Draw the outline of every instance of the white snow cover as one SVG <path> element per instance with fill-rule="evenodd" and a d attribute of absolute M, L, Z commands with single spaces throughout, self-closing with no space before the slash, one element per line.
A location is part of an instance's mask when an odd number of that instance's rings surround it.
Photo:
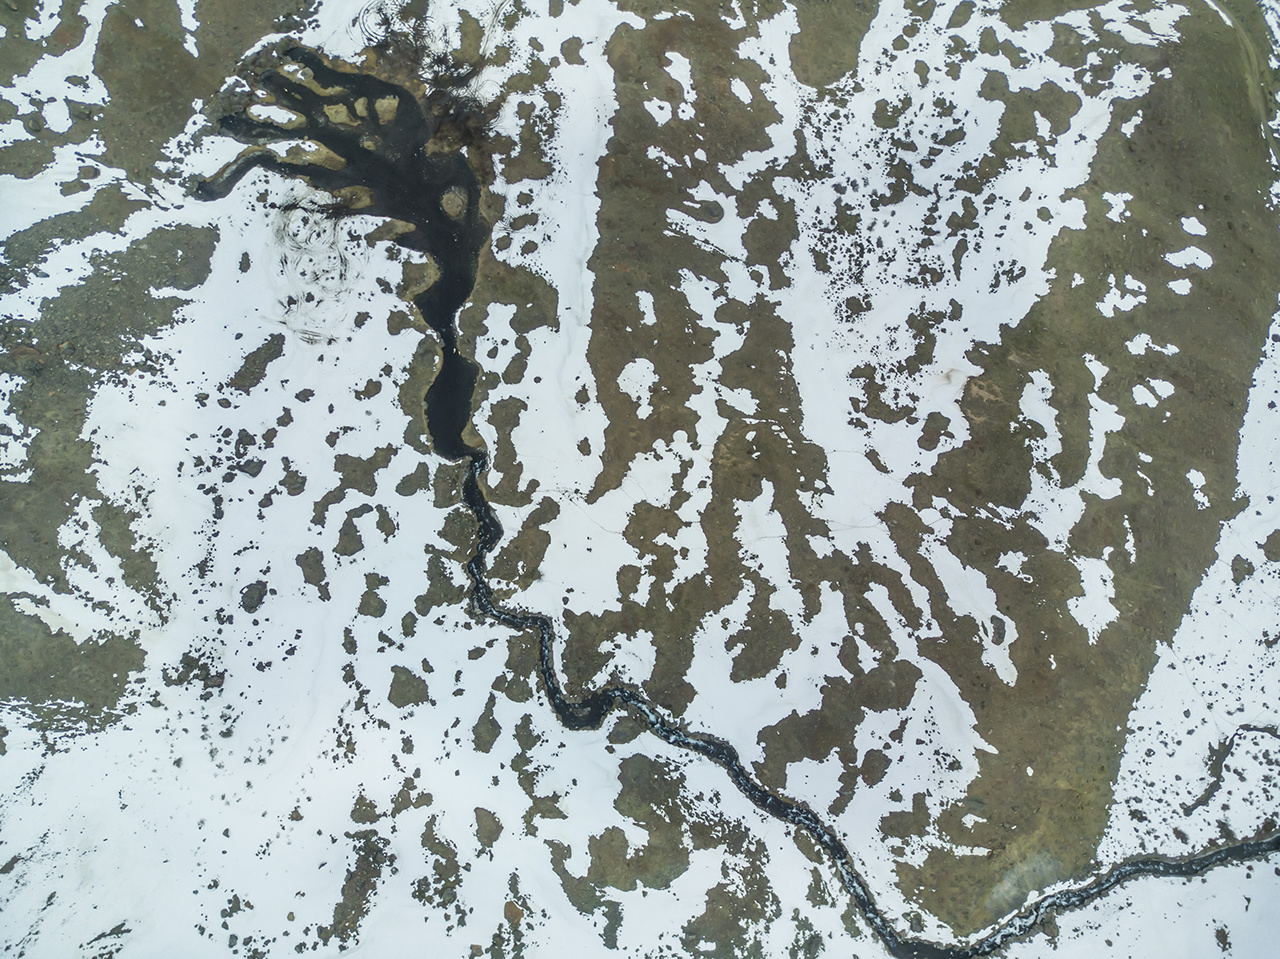
<path fill-rule="evenodd" d="M 352 806 L 363 796 L 385 817 L 400 795 L 431 798 L 379 822 L 387 859 L 357 940 L 365 954 L 469 955 L 520 911 L 526 956 L 605 955 L 606 911 L 582 912 L 566 888 L 590 869 L 589 839 L 616 828 L 634 852 L 650 838 L 644 824 L 614 808 L 623 763 L 651 756 L 680 787 L 683 814 L 749 835 L 740 852 L 686 842 L 690 865 L 669 887 L 617 890 L 616 950 L 639 957 L 670 949 L 721 881 L 737 896 L 754 868 L 766 873 L 779 919 L 752 930 L 763 956 L 785 955 L 803 930 L 838 954 L 882 955 L 878 940 L 844 923 L 847 900 L 829 863 L 807 859 L 790 829 L 751 806 L 716 767 L 645 736 L 617 744 L 603 731 L 566 732 L 541 701 L 490 695 L 507 667 L 508 630 L 470 617 L 463 603 L 432 608 L 406 637 L 428 561 L 440 559 L 458 587 L 467 582 L 445 532 L 450 512 L 430 488 L 392 495 L 422 464 L 456 484 L 447 467 L 404 442 L 409 423 L 396 398 L 418 343 L 384 321 L 403 304 L 376 282 L 400 279 L 399 251 L 362 240 L 377 222 L 356 217 L 331 236 L 318 218 L 229 201 L 202 206 L 169 184 L 116 235 L 67 243 L 5 310 L 33 318 L 42 299 L 88 275 L 87 251 L 120 248 L 165 224 L 209 226 L 219 233 L 210 276 L 169 327 L 144 344 L 168 363 L 98 387 L 81 437 L 93 444 L 100 500 L 134 509 L 133 533 L 159 570 L 156 596 L 130 589 L 85 498 L 57 537 L 92 563 L 67 565 L 71 593 L 58 593 L 0 551 L 0 583 L 21 609 L 82 643 L 105 631 L 135 636 L 148 656 L 119 721 L 88 733 L 41 734 L 25 702 L 0 703 L 6 753 L 0 760 L 0 904 L 5 951 L 78 956 L 104 935 L 120 957 L 228 955 L 235 947 L 283 957 L 328 924 L 354 856 Z M 813 498 L 813 514 L 832 531 L 824 549 L 868 547 L 876 561 L 901 572 L 927 622 L 911 628 L 881 585 L 867 594 L 922 679 L 907 709 L 867 714 L 853 745 L 876 749 L 897 728 L 926 746 L 829 818 L 893 922 L 915 907 L 898 889 L 894 857 L 870 827 L 926 790 L 931 814 L 963 798 L 986 744 L 952 678 L 919 651 L 917 637 L 937 624 L 879 515 L 911 497 L 903 482 L 964 441 L 961 391 L 976 369 L 965 354 L 1019 321 L 1049 288 L 1048 246 L 1063 228 L 1083 229 L 1085 205 L 1076 197 L 1117 102 L 1141 96 L 1156 80 L 1139 62 L 1121 62 L 1110 81 L 1089 87 L 1047 56 L 1054 28 L 1036 21 L 1017 31 L 981 4 L 961 28 L 942 31 L 959 3 L 944 0 L 900 50 L 907 5 L 886 0 L 861 45 L 859 82 L 843 81 L 844 116 L 827 119 L 788 65 L 796 11 L 787 6 L 743 49 L 768 72 L 765 92 L 780 114 L 769 148 L 722 172 L 734 189 L 790 158 L 801 129 L 827 177 L 784 184 L 801 232 L 784 263 L 792 285 L 778 292 L 747 265 L 742 237 L 751 217 L 705 183 L 694 196 L 722 202 L 727 215 L 713 225 L 668 210 L 668 224 L 723 255 L 724 289 L 686 270 L 679 291 L 716 336 L 713 358 L 695 369 L 698 436 L 679 434 L 636 458 L 620 488 L 586 501 L 602 462 L 606 421 L 587 356 L 598 199 L 592 187 L 617 105 L 605 45 L 619 25 L 640 20 L 605 0 L 579 0 L 565 16 L 536 0 L 509 26 L 488 6 L 473 13 L 516 51 L 580 38 L 582 63 L 559 62 L 545 87 L 563 100 L 545 151 L 556 171 L 547 181 L 498 182 L 508 197 L 527 189 L 545 230 L 534 252 L 495 255 L 538 272 L 559 296 L 559 329 L 524 334 L 530 364 L 522 382 L 496 384 L 474 415 L 478 435 L 496 449 L 492 410 L 507 399 L 526 404 L 514 436 L 523 485 L 557 497 L 544 566 L 516 602 L 555 617 L 570 586 L 580 613 L 618 608 L 617 567 L 640 559 L 623 534 L 635 504 L 688 491 L 670 584 L 640 583 L 640 601 L 702 574 L 708 546 L 697 521 L 709 502 L 710 450 L 727 425 L 718 403 L 751 417 L 757 400 L 718 381 L 743 334 L 714 316 L 723 299 L 768 298 L 791 327 L 803 434 L 826 452 L 834 490 Z M 1275 806 L 1276 564 L 1266 567 L 1262 539 L 1280 524 L 1276 418 L 1266 405 L 1280 393 L 1280 350 L 1273 341 L 1255 380 L 1240 446 L 1238 497 L 1249 505 L 1224 524 L 1216 561 L 1134 712 L 1101 864 L 1148 850 L 1177 855 L 1256 828 Z M 724 638 L 743 623 L 752 587 L 702 626 L 689 676 L 698 693 L 683 720 L 735 744 L 748 767 L 762 755 L 758 729 L 819 704 L 823 677 L 847 677 L 836 650 L 847 628 L 839 594 L 825 586 L 806 621 L 772 484 L 764 480 L 758 499 L 737 506 L 736 539 L 802 640 L 767 677 L 734 684 Z M 1223 927 L 1240 955 L 1262 955 L 1273 934 L 1266 904 L 1280 901 L 1280 880 L 1266 864 L 1218 869 L 1199 882 L 1140 879 L 1059 920 L 1056 943 L 1039 933 L 1006 953 L 1212 955 Z M 1084 103 L 1049 154 L 1033 152 L 998 175 L 965 249 L 956 236 L 921 251 L 925 216 L 964 212 L 950 183 L 996 139 L 1003 106 L 978 94 L 992 70 L 1020 90 L 1053 81 Z M 1048 374 L 1036 370 L 1019 401 L 1024 419 L 1043 428 L 1025 511 L 1053 548 L 1063 550 L 1086 501 L 1120 492 L 1101 465 L 1106 442 L 1126 421 L 1097 391 L 1111 371 L 1090 355 L 1088 469 L 1066 488 L 1051 465 L 1061 446 Z M 928 90 L 911 98 L 898 122 L 923 143 L 962 127 L 964 136 L 913 177 L 930 195 L 876 210 L 863 198 L 890 188 L 895 133 L 865 122 L 881 99 L 904 102 L 924 86 L 915 64 L 945 62 L 953 34 L 976 49 L 985 30 L 1023 51 L 1023 65 L 985 53 L 959 64 L 946 113 Z M 914 399 L 917 422 L 853 424 L 843 403 L 854 367 L 893 365 L 916 348 L 907 320 L 920 298 L 944 315 L 931 362 L 889 384 Z M 107 169 L 88 191 L 64 198 L 57 186 L 81 161 L 69 152 L 30 182 L 0 177 L 6 232 L 81 206 L 120 174 Z M 946 548 L 951 519 L 925 508 L 926 554 L 955 608 L 987 624 L 998 613 L 991 585 Z M 1119 0 L 1059 19 L 1090 38 L 1100 26 L 1136 45 L 1174 37 L 1180 4 L 1140 13 Z M 76 50 L 40 62 L 6 97 L 64 93 L 63 76 L 88 74 L 105 1 L 84 6 L 91 29 Z M 301 40 L 341 57 L 358 53 L 363 4 L 323 0 Z M 1117 614 L 1106 555 L 1074 557 L 1086 590 L 1071 611 L 1094 641 Z M 197 400 L 233 375 L 249 348 L 282 331 L 285 351 L 252 394 L 226 408 Z M 831 756 L 789 765 L 785 792 L 826 815 L 841 785 Z M 838 201 L 853 208 L 882 247 L 837 246 L 820 272 L 812 255 Z M 514 310 L 492 307 L 475 339 L 476 357 L 500 370 L 517 349 Z M 642 629 L 605 647 L 617 676 L 641 684 L 653 670 L 653 635 Z M 315 499 L 341 484 L 341 462 L 388 452 L 374 494 L 347 487 L 317 520 Z M 0 381 L 0 471 L 20 480 L 30 439 L 7 409 L 9 378 Z M 165 682 L 195 645 L 226 675 L 218 689 Z M 262 471 L 222 480 L 228 431 L 252 435 Z M 1098 309 L 1117 319 L 1146 300 L 1141 281 L 1116 274 Z M 1012 625 L 1001 642 L 986 634 L 982 658 L 1001 683 L 1016 684 Z M 236 189 L 280 205 L 308 198 L 296 185 L 259 173 Z M 661 122 L 697 98 L 688 61 L 673 52 L 667 66 L 686 102 L 649 101 Z M 637 358 L 619 383 L 645 415 L 653 407 L 654 368 Z M 386 701 L 391 682 L 407 669 L 425 682 L 423 701 L 399 708 Z M 325 604 L 294 559 L 310 547 L 325 555 Z M 955 435 L 927 451 L 917 443 L 929 412 L 948 415 Z M 212 171 L 235 148 L 209 139 L 184 162 Z M 934 847 L 968 852 L 934 833 L 907 845 L 900 858 L 918 865 Z M 941 269 L 944 282 L 907 291 L 898 280 L 923 261 Z M 449 896 L 429 882 L 447 847 L 461 865 Z M 241 589 L 262 578 L 275 590 L 252 615 L 240 607 Z M 1135 401 L 1155 407 L 1174 387 L 1157 378 L 1132 387 Z M 1234 736 L 1220 784 L 1208 800 L 1210 752 Z M 1166 257 L 1173 267 L 1211 268 L 1211 256 L 1191 245 Z M 335 552 L 345 513 L 365 545 L 353 556 Z M 500 729 L 489 749 L 478 748 L 473 728 L 488 709 Z M 489 848 L 477 836 L 478 807 L 503 825 Z M 830 307 L 857 293 L 865 302 L 856 326 Z M 456 40 L 458 10 L 442 10 L 432 27 Z M 55 6 L 46 2 L 27 35 L 51 31 Z M 280 492 L 291 470 L 307 477 L 306 497 Z M 182 3 L 183 24 L 195 49 L 198 6 Z M 528 517 L 514 508 L 499 511 L 510 536 Z M 1119 223 L 1134 196 L 1105 194 Z M 1177 352 L 1139 335 L 1130 352 Z M 1258 570 L 1237 584 L 1231 563 L 1238 555 Z M 315 951 L 335 955 L 348 945 L 334 937 Z M 1001 564 L 1016 573 L 1027 557 L 1006 553 Z M 517 130 L 515 101 L 497 123 Z M 879 655 L 855 635 L 862 664 Z M 925 935 L 948 936 L 926 916 Z"/>

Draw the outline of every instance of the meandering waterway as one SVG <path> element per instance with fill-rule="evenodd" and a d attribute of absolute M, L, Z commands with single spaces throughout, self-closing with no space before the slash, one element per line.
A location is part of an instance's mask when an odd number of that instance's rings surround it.
<path fill-rule="evenodd" d="M 256 80 L 280 103 L 306 119 L 305 137 L 327 149 L 339 162 L 293 162 L 265 149 L 248 152 L 215 176 L 198 184 L 196 193 L 206 199 L 225 198 L 248 171 L 260 167 L 288 177 L 300 177 L 340 198 L 329 212 L 336 217 L 352 212 L 404 221 L 414 228 L 397 236 L 399 245 L 430 257 L 440 274 L 413 302 L 438 339 L 440 364 L 423 400 L 426 424 L 437 454 L 449 460 L 467 460 L 461 495 L 477 526 L 475 548 L 466 564 L 476 613 L 512 629 L 537 633 L 539 644 L 538 666 L 547 703 L 567 729 L 597 729 L 615 710 L 627 710 L 665 743 L 709 759 L 722 768 L 738 790 L 760 809 L 808 834 L 825 852 L 867 922 L 894 956 L 959 959 L 989 954 L 1013 939 L 1026 934 L 1055 913 L 1083 905 L 1136 876 L 1189 877 L 1223 863 L 1262 858 L 1280 850 L 1280 834 L 1216 847 L 1179 860 L 1151 857 L 1124 862 L 1078 885 L 1062 888 L 1037 900 L 969 943 L 948 945 L 902 936 L 884 916 L 839 835 L 813 809 L 770 792 L 749 772 L 731 743 L 709 732 L 685 730 L 632 685 L 609 684 L 576 699 L 566 695 L 556 660 L 556 630 L 549 616 L 508 607 L 497 601 L 489 577 L 489 559 L 503 538 L 503 529 L 484 491 L 489 452 L 466 439 L 479 367 L 460 351 L 457 318 L 475 287 L 479 255 L 489 241 L 491 226 L 480 213 L 481 183 L 464 149 L 467 131 L 482 136 L 483 111 L 477 104 L 446 89 L 431 90 L 426 108 L 405 86 L 334 66 L 313 50 L 286 46 L 279 50 L 282 67 L 262 71 Z M 301 131 L 231 112 L 219 120 L 224 133 L 258 145 L 299 139 Z M 451 150 L 431 148 L 447 136 L 455 137 L 464 134 Z"/>

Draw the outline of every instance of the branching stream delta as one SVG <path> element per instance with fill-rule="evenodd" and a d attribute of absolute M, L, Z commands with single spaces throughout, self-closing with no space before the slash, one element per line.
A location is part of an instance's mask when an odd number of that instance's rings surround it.
<path fill-rule="evenodd" d="M 945 945 L 901 935 L 881 911 L 840 836 L 811 808 L 770 792 L 747 770 L 734 746 L 712 734 L 685 730 L 632 686 L 612 683 L 575 700 L 566 696 L 555 661 L 556 630 L 549 616 L 507 607 L 496 601 L 488 576 L 488 558 L 502 540 L 503 529 L 483 490 L 489 452 L 464 440 L 479 367 L 459 351 L 456 318 L 475 287 L 479 255 L 489 240 L 491 227 L 480 213 L 481 184 L 464 148 L 469 136 L 483 136 L 484 109 L 444 84 L 429 89 L 425 105 L 404 86 L 335 65 L 313 50 L 286 45 L 264 51 L 259 58 L 280 60 L 257 73 L 256 80 L 278 103 L 305 119 L 302 128 L 254 120 L 241 109 L 218 118 L 221 132 L 256 146 L 194 189 L 201 199 L 223 199 L 249 171 L 259 167 L 287 177 L 299 177 L 341 199 L 330 210 L 337 217 L 349 212 L 404 221 L 415 228 L 396 237 L 396 243 L 432 258 L 440 275 L 413 303 L 439 339 L 441 363 L 424 399 L 426 423 L 437 454 L 452 461 L 468 460 L 461 493 L 477 529 L 476 546 L 466 566 L 474 609 L 485 618 L 518 631 L 535 631 L 539 640 L 539 670 L 547 702 L 563 725 L 571 730 L 596 729 L 617 709 L 628 709 L 650 732 L 672 746 L 705 757 L 722 768 L 737 789 L 759 809 L 805 833 L 824 850 L 859 911 L 893 956 L 926 959 L 968 959 L 993 953 L 1012 940 L 1030 933 L 1056 913 L 1081 907 L 1128 880 L 1139 876 L 1194 877 L 1220 864 L 1264 858 L 1280 850 L 1280 834 L 1231 843 L 1179 859 L 1148 857 L 1121 862 L 1077 885 L 1060 888 L 1031 903 L 966 944 Z M 342 167 L 283 159 L 263 144 L 303 139 L 319 144 L 343 161 Z M 343 204 L 354 195 L 360 203 Z"/>

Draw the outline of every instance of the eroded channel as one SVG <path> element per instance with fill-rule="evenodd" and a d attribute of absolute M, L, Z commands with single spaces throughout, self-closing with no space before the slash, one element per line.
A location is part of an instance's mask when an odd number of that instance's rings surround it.
<path fill-rule="evenodd" d="M 608 684 L 576 699 L 566 695 L 556 663 L 556 632 L 550 617 L 499 604 L 489 580 L 489 558 L 502 539 L 503 529 L 484 492 L 489 452 L 468 439 L 472 395 L 480 368 L 460 351 L 456 317 L 475 289 L 479 255 L 489 241 L 491 226 L 481 214 L 481 178 L 475 165 L 487 118 L 482 107 L 445 84 L 425 91 L 421 99 L 408 88 L 355 70 L 309 49 L 285 44 L 264 50 L 249 67 L 256 83 L 304 122 L 285 125 L 250 118 L 241 102 L 219 119 L 222 132 L 256 146 L 307 139 L 323 149 L 309 160 L 255 148 L 197 187 L 197 194 L 207 199 L 225 198 L 245 174 L 256 168 L 303 179 L 338 198 L 329 212 L 336 217 L 356 212 L 405 224 L 395 242 L 431 258 L 439 273 L 413 302 L 439 339 L 440 363 L 424 399 L 425 419 L 438 455 L 467 462 L 462 494 L 476 524 L 476 545 L 467 564 L 474 607 L 482 616 L 515 630 L 536 632 L 540 640 L 539 667 L 547 701 L 565 727 L 576 730 L 596 728 L 616 710 L 625 709 L 667 744 L 705 757 L 720 766 L 743 795 L 764 812 L 808 834 L 828 855 L 851 898 L 892 955 L 953 959 L 984 955 L 1031 931 L 1056 912 L 1081 906 L 1136 876 L 1191 877 L 1220 864 L 1264 857 L 1280 849 L 1280 835 L 1225 845 L 1177 860 L 1154 857 L 1127 861 L 1084 882 L 1038 899 L 973 941 L 951 945 L 902 936 L 882 912 L 835 829 L 805 804 L 791 801 L 765 788 L 747 769 L 732 744 L 712 734 L 688 730 L 669 717 L 633 685 Z"/>

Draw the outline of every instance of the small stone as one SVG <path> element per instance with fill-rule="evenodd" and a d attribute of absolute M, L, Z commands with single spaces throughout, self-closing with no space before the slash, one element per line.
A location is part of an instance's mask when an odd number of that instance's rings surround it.
<path fill-rule="evenodd" d="M 467 200 L 465 194 L 457 190 L 446 193 L 442 198 L 441 205 L 445 213 L 452 217 L 456 218 L 461 217 L 466 210 L 467 206 Z"/>
<path fill-rule="evenodd" d="M 267 582 L 259 580 L 248 585 L 241 590 L 240 605 L 247 613 L 253 613 L 261 606 L 267 593 Z"/>

